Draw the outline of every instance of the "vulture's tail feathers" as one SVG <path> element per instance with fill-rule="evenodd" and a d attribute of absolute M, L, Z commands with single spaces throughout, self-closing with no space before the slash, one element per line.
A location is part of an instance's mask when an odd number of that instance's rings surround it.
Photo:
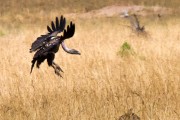
<path fill-rule="evenodd" d="M 30 74 L 32 73 L 33 68 L 36 61 L 36 59 L 33 59 L 32 62 Z"/>

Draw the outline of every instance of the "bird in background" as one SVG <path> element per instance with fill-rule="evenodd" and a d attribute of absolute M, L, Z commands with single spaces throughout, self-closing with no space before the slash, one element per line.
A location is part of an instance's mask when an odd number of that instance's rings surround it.
<path fill-rule="evenodd" d="M 61 45 L 64 51 L 70 54 L 79 55 L 80 55 L 80 52 L 74 49 L 71 49 L 66 46 L 64 41 L 69 38 L 73 37 L 73 36 L 75 32 L 75 25 L 71 20 L 70 25 L 67 26 L 67 29 L 65 29 L 66 24 L 66 20 L 62 15 L 60 18 L 60 21 L 58 17 L 56 17 L 55 22 L 51 21 L 51 26 L 47 26 L 47 29 L 48 33 L 39 37 L 33 42 L 31 46 L 30 53 L 35 52 L 32 62 L 31 69 L 30 73 L 32 73 L 33 68 L 36 63 L 36 67 L 39 68 L 42 62 L 44 62 L 44 60 L 47 60 L 48 65 L 54 69 L 55 73 L 56 74 L 61 77 L 62 77 L 60 73 L 60 72 L 64 72 L 63 71 L 59 65 L 54 62 L 55 57 L 55 53 L 57 53 L 59 49 L 60 44 Z M 64 33 L 58 37 L 57 35 L 62 32 Z"/>
<path fill-rule="evenodd" d="M 127 10 L 126 12 L 125 10 L 123 17 L 128 18 L 130 22 L 133 29 L 134 30 L 140 32 L 144 32 L 145 29 L 144 26 L 141 27 L 138 19 L 136 14 L 129 15 Z"/>

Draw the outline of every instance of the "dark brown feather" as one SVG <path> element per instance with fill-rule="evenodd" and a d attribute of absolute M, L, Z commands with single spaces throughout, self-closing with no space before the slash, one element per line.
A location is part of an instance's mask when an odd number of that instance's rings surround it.
<path fill-rule="evenodd" d="M 47 26 L 48 33 L 49 31 L 50 33 L 53 32 L 49 26 Z"/>
<path fill-rule="evenodd" d="M 55 31 L 56 31 L 56 30 L 53 20 L 51 23 L 52 30 Z"/>

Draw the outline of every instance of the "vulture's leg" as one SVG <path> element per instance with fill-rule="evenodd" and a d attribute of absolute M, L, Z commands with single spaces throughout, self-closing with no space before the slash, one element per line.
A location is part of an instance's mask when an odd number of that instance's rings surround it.
<path fill-rule="evenodd" d="M 62 77 L 59 70 L 58 70 L 56 66 L 52 64 L 53 69 L 54 67 L 55 73 L 56 74 L 61 77 Z"/>
<path fill-rule="evenodd" d="M 63 72 L 63 71 L 58 64 L 57 64 L 53 61 L 52 65 L 53 64 L 55 67 L 56 65 L 56 68 L 62 72 Z"/>
<path fill-rule="evenodd" d="M 43 56 L 41 58 L 37 59 L 36 67 L 39 68 L 41 63 L 45 61 L 43 60 L 47 59 Z"/>
<path fill-rule="evenodd" d="M 56 64 L 55 66 L 53 61 L 55 57 L 55 54 L 53 53 L 48 53 L 47 59 L 48 65 L 53 67 L 55 71 L 55 75 L 56 74 L 61 77 L 62 77 L 60 73 L 60 71 L 57 67 Z"/>

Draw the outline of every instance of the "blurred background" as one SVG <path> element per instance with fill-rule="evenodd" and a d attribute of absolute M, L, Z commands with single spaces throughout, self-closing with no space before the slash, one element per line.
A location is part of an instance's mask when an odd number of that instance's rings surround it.
<path fill-rule="evenodd" d="M 180 88 L 180 64 L 179 60 L 180 56 L 180 0 L 25 0 L 0 0 L 0 69 L 0 120 L 7 120 L 81 120 L 115 120 L 131 109 L 135 113 L 143 120 L 180 120 L 180 96 L 179 92 Z M 46 27 L 54 20 L 56 16 L 60 17 L 62 15 L 67 19 L 67 26 L 71 20 L 76 26 L 75 36 L 65 41 L 68 47 L 77 49 L 81 52 L 81 56 L 76 56 L 65 53 L 61 48 L 56 55 L 55 62 L 63 68 L 62 79 L 55 75 L 53 69 L 47 65 L 46 61 L 41 65 L 40 69 L 34 68 L 32 74 L 30 74 L 31 61 L 33 57 L 33 53 L 29 53 L 30 45 L 41 35 L 47 33 Z M 136 13 L 141 26 L 145 26 L 145 34 L 140 34 L 132 30 L 130 22 L 121 16 L 127 10 L 130 15 Z"/>

